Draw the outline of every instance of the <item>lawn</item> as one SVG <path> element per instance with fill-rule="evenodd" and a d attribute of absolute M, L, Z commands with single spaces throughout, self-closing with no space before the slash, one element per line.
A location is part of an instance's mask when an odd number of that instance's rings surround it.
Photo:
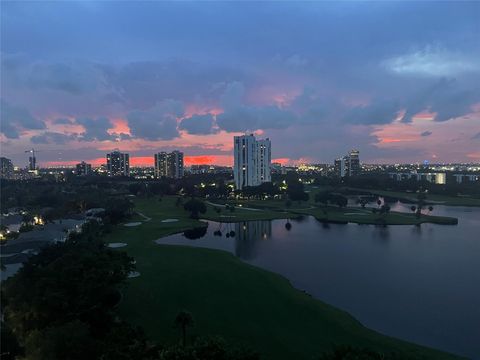
<path fill-rule="evenodd" d="M 434 194 L 428 194 L 427 203 L 442 205 L 455 206 L 480 206 L 480 199 L 476 198 L 469 197 L 451 196 L 440 195 Z M 416 203 L 417 201 L 415 193 L 390 191 L 378 190 L 366 189 L 352 188 L 352 190 L 356 190 L 376 195 L 397 198 L 402 201 Z"/>
<path fill-rule="evenodd" d="M 124 318 L 134 324 L 141 325 L 151 339 L 165 343 L 173 343 L 179 340 L 178 330 L 173 327 L 173 321 L 177 312 L 182 309 L 188 309 L 195 317 L 195 325 L 189 335 L 220 335 L 232 342 L 245 344 L 261 352 L 265 359 L 309 359 L 321 352 L 331 349 L 332 344 L 348 344 L 402 353 L 406 357 L 429 359 L 454 359 L 454 356 L 387 337 L 365 328 L 348 314 L 313 298 L 295 289 L 282 277 L 244 263 L 229 253 L 214 250 L 176 246 L 156 245 L 153 240 L 166 235 L 200 225 L 199 221 L 190 219 L 182 208 L 175 206 L 176 198 L 165 198 L 161 201 L 140 199 L 135 201 L 137 210 L 150 219 L 135 227 L 118 226 L 104 239 L 108 242 L 125 242 L 129 245 L 122 249 L 135 258 L 140 277 L 129 279 L 119 310 Z M 161 221 L 169 218 L 180 221 L 167 223 Z"/>
<path fill-rule="evenodd" d="M 387 214 L 373 214 L 372 209 L 346 208 L 340 208 L 332 206 L 326 207 L 316 207 L 309 209 L 296 211 L 302 214 L 315 216 L 313 217 L 320 221 L 346 223 L 371 224 L 400 225 L 416 225 L 424 223 L 431 223 L 445 225 L 454 225 L 458 223 L 458 219 L 451 217 L 447 217 L 427 215 L 422 214 L 419 218 L 412 213 L 396 212 L 392 211 Z"/>
<path fill-rule="evenodd" d="M 336 206 L 329 206 L 325 207 L 315 203 L 311 199 L 307 202 L 293 202 L 289 208 L 286 208 L 284 200 L 279 200 L 270 199 L 266 200 L 241 200 L 229 201 L 230 204 L 240 204 L 242 207 L 253 208 L 263 211 L 244 211 L 239 213 L 247 215 L 245 220 L 260 219 L 268 219 L 268 215 L 273 216 L 270 218 L 293 218 L 299 215 L 312 215 L 320 221 L 342 223 L 375 224 L 383 223 L 386 225 L 415 225 L 423 223 L 431 223 L 447 225 L 454 225 L 458 223 L 458 219 L 451 217 L 446 217 L 427 215 L 422 215 L 418 218 L 413 213 L 391 212 L 383 216 L 373 213 L 371 208 L 363 209 L 356 207 L 352 207 L 340 208 Z M 205 218 L 218 221 L 231 221 L 227 218 L 212 217 L 208 216 Z"/>

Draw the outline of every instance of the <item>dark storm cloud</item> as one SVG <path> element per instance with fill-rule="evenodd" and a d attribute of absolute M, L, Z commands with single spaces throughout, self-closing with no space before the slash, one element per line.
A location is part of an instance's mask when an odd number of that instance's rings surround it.
<path fill-rule="evenodd" d="M 215 124 L 214 117 L 210 114 L 205 114 L 203 115 L 194 115 L 190 117 L 182 119 L 179 125 L 179 129 L 184 130 L 191 134 L 201 135 L 205 135 L 214 133 L 218 131 L 218 130 L 214 128 Z"/>
<path fill-rule="evenodd" d="M 20 134 L 23 130 L 30 130 L 45 129 L 45 124 L 43 121 L 33 117 L 25 107 L 11 104 L 3 99 L 0 100 L 0 119 L 1 131 L 7 138 L 14 139 L 18 138 Z"/>
<path fill-rule="evenodd" d="M 357 106 L 348 111 L 344 118 L 346 122 L 354 124 L 370 125 L 375 124 L 387 124 L 392 122 L 397 117 L 398 113 L 401 109 L 400 104 L 394 100 L 374 100 L 371 104 L 364 106 Z"/>
<path fill-rule="evenodd" d="M 89 118 L 76 118 L 75 123 L 84 127 L 85 131 L 79 134 L 78 139 L 81 141 L 92 141 L 96 140 L 101 141 L 109 140 L 113 140 L 116 138 L 114 136 L 109 134 L 108 130 L 113 127 L 111 121 L 107 118 L 102 117 L 97 119 Z"/>
<path fill-rule="evenodd" d="M 218 98 L 221 88 L 217 85 L 238 78 L 247 78 L 246 74 L 238 68 L 232 68 L 219 64 L 211 64 L 207 65 L 190 61 L 176 59 L 165 61 L 155 61 L 133 62 L 118 67 L 105 65 L 101 67 L 106 81 L 119 94 L 129 107 L 143 109 L 148 108 L 165 99 L 173 99 L 186 102 L 194 102 L 199 95 L 207 102 Z"/>
<path fill-rule="evenodd" d="M 442 78 L 420 91 L 416 91 L 407 98 L 404 105 L 406 112 L 403 119 L 404 122 L 411 122 L 414 115 L 425 110 L 436 113 L 435 121 L 445 121 L 465 115 L 471 112 L 471 108 L 475 103 L 480 102 L 480 86 L 474 85 L 466 87 L 458 81 L 451 79 Z"/>
<path fill-rule="evenodd" d="M 54 132 L 45 132 L 41 134 L 31 137 L 30 140 L 33 144 L 54 144 L 63 145 L 67 143 L 68 141 L 76 139 L 76 135 L 67 135 L 62 133 Z"/>
<path fill-rule="evenodd" d="M 244 104 L 245 88 L 241 82 L 233 82 L 228 84 L 224 93 L 220 99 L 220 103 L 223 108 L 224 112 L 217 116 L 217 123 L 220 128 L 227 131 L 234 132 L 252 131 L 259 129 L 285 128 L 293 124 L 296 120 L 295 114 L 290 111 L 282 109 L 277 106 L 272 105 L 264 106 L 249 106 Z"/>
<path fill-rule="evenodd" d="M 145 111 L 139 110 L 132 111 L 127 115 L 128 125 L 133 137 L 149 140 L 169 140 L 178 137 L 179 133 L 177 127 L 177 118 L 178 118 L 184 115 L 184 106 L 181 102 L 173 100 L 164 100 L 153 107 Z"/>
<path fill-rule="evenodd" d="M 426 137 L 432 135 L 432 132 L 430 131 L 425 131 L 420 134 L 422 137 Z"/>

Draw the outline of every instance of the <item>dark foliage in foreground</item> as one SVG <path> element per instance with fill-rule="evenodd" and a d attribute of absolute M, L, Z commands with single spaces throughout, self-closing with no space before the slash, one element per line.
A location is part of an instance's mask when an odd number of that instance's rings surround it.
<path fill-rule="evenodd" d="M 371 350 L 370 349 L 356 348 L 348 346 L 337 346 L 333 351 L 320 355 L 316 360 L 407 360 L 412 359 L 392 353 L 382 353 Z"/>
<path fill-rule="evenodd" d="M 47 247 L 37 255 L 32 257 L 16 275 L 6 280 L 2 286 L 2 312 L 4 316 L 2 330 L 12 355 L 21 351 L 15 342 L 22 346 L 26 359 L 71 359 L 120 358 L 116 353 L 126 354 L 126 358 L 135 359 L 147 350 L 145 338 L 141 332 L 116 319 L 114 309 L 120 298 L 119 288 L 133 269 L 132 260 L 126 253 L 109 249 L 98 238 L 101 232 L 101 226 L 95 223 L 90 223 L 85 226 L 82 234 L 73 236 L 65 242 Z"/>
<path fill-rule="evenodd" d="M 199 338 L 192 346 L 180 346 L 172 347 L 162 350 L 159 357 L 160 360 L 259 360 L 260 356 L 258 353 L 243 347 L 232 346 L 219 337 Z"/>

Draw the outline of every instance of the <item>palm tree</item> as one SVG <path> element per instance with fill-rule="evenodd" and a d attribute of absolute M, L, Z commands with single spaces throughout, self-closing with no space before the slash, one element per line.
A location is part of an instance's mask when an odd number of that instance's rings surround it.
<path fill-rule="evenodd" d="M 186 345 L 186 333 L 187 327 L 195 325 L 194 324 L 194 322 L 192 314 L 187 311 L 183 310 L 177 314 L 175 321 L 175 325 L 176 327 L 181 329 L 182 333 L 182 341 L 184 348 Z"/>

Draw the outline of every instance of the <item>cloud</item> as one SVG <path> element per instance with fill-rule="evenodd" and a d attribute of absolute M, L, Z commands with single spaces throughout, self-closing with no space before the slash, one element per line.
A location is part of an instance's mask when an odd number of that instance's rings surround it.
<path fill-rule="evenodd" d="M 432 132 L 430 131 L 425 131 L 421 133 L 420 136 L 425 137 L 432 135 Z"/>
<path fill-rule="evenodd" d="M 474 140 L 480 140 L 480 132 L 478 132 L 478 133 L 474 135 L 471 139 Z"/>
<path fill-rule="evenodd" d="M 363 106 L 356 106 L 347 111 L 343 119 L 348 123 L 355 124 L 371 125 L 374 124 L 387 124 L 392 122 L 397 117 L 398 113 L 401 109 L 400 104 L 394 100 L 374 100 L 371 104 Z"/>
<path fill-rule="evenodd" d="M 96 119 L 90 118 L 79 118 L 75 120 L 75 123 L 84 127 L 85 131 L 79 135 L 78 139 L 81 141 L 93 141 L 95 140 L 100 141 L 113 140 L 116 138 L 114 136 L 108 133 L 108 130 L 112 128 L 113 126 L 110 120 L 104 117 L 101 117 Z"/>
<path fill-rule="evenodd" d="M 24 107 L 11 104 L 2 98 L 0 104 L 0 128 L 2 133 L 8 138 L 13 139 L 17 139 L 23 130 L 31 130 L 44 129 L 46 124 L 42 121 L 32 116 L 28 110 Z"/>
<path fill-rule="evenodd" d="M 31 67 L 27 80 L 27 84 L 34 88 L 55 90 L 65 92 L 74 95 L 79 95 L 83 93 L 93 91 L 99 85 L 100 79 L 100 74 L 95 67 L 90 64 L 47 63 L 34 63 Z"/>
<path fill-rule="evenodd" d="M 390 71 L 396 74 L 403 75 L 409 75 L 442 77 L 447 76 L 449 77 L 471 72 L 480 72 L 480 61 L 470 59 L 466 56 L 462 54 L 450 52 L 445 49 L 438 47 L 428 46 L 423 49 L 415 52 L 395 57 L 389 59 L 384 62 L 384 66 Z"/>
<path fill-rule="evenodd" d="M 228 84 L 224 93 L 221 97 L 221 104 L 224 110 L 224 112 L 216 116 L 218 128 L 231 132 L 253 131 L 259 129 L 265 129 L 286 128 L 293 124 L 297 119 L 296 115 L 291 111 L 282 109 L 275 105 L 259 106 L 249 106 L 244 104 L 244 99 L 245 89 L 243 84 L 239 82 L 233 82 Z"/>
<path fill-rule="evenodd" d="M 184 130 L 191 134 L 202 135 L 212 134 L 219 131 L 215 128 L 215 124 L 214 117 L 210 114 L 206 114 L 202 115 L 192 115 L 191 117 L 185 118 L 181 121 L 179 125 L 179 129 Z"/>
<path fill-rule="evenodd" d="M 436 113 L 435 121 L 445 121 L 465 115 L 472 112 L 472 107 L 475 103 L 480 102 L 480 87 L 475 85 L 467 87 L 458 81 L 444 78 L 429 85 L 422 90 L 418 91 L 411 95 L 405 100 L 404 105 L 406 112 L 402 121 L 405 122 L 411 122 L 415 114 L 427 110 L 432 113 Z"/>
<path fill-rule="evenodd" d="M 70 125 L 74 123 L 75 122 L 67 118 L 59 118 L 54 120 L 53 119 L 53 124 L 60 125 Z"/>
<path fill-rule="evenodd" d="M 63 145 L 67 143 L 67 142 L 76 138 L 76 135 L 67 135 L 62 133 L 54 132 L 49 132 L 47 131 L 40 135 L 36 135 L 31 137 L 30 139 L 32 143 L 37 144 L 52 144 Z"/>
<path fill-rule="evenodd" d="M 169 140 L 178 137 L 179 133 L 177 127 L 177 118 L 184 116 L 184 107 L 183 103 L 175 100 L 165 100 L 158 103 L 153 107 L 147 110 L 137 110 L 130 112 L 127 116 L 128 124 L 132 136 L 148 140 Z"/>

